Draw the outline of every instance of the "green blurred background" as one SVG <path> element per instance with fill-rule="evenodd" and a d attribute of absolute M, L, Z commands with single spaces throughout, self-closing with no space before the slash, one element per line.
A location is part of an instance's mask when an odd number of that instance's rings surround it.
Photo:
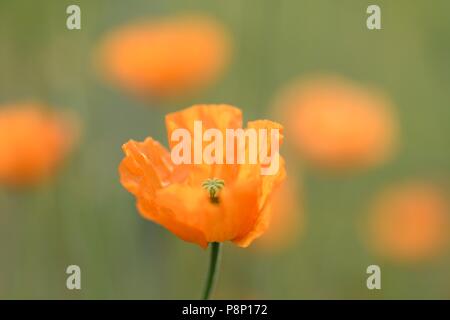
<path fill-rule="evenodd" d="M 396 265 L 380 259 L 367 250 L 358 232 L 358 220 L 365 215 L 368 202 L 385 184 L 414 177 L 448 179 L 450 159 L 450 19 L 450 2 L 446 0 L 420 1 L 375 1 L 382 9 L 382 31 L 369 31 L 366 27 L 366 8 L 374 1 L 354 0 L 227 0 L 205 1 L 132 0 L 62 1 L 1 0 L 0 5 L 0 103 L 28 100 L 36 100 L 76 112 L 80 118 L 82 136 L 78 146 L 66 165 L 51 182 L 37 189 L 15 192 L 2 190 L 0 196 L 0 298 L 89 299 L 160 299 L 199 298 L 209 259 L 208 252 L 180 240 L 164 229 L 140 217 L 135 208 L 134 199 L 119 183 L 117 168 L 122 156 L 121 145 L 130 138 L 141 140 L 148 135 L 167 143 L 163 119 L 166 113 L 197 103 L 230 103 L 243 109 L 245 120 L 270 117 L 270 104 L 278 89 L 294 77 L 319 72 L 336 73 L 364 83 L 374 84 L 386 91 L 395 102 L 401 126 L 401 145 L 394 159 L 385 165 L 357 174 L 330 177 L 293 161 L 288 165 L 299 171 L 306 225 L 298 240 L 286 249 L 268 253 L 254 248 L 242 249 L 227 243 L 215 298 L 320 299 L 343 298 L 450 298 L 450 256 L 447 252 L 436 261 L 417 265 Z M 194 96 L 157 106 L 135 99 L 101 81 L 92 66 L 92 53 L 102 36 L 113 27 L 139 18 L 163 16 L 186 11 L 207 13 L 220 19 L 232 32 L 235 48 L 233 60 L 225 75 L 216 84 Z M 366 287 L 366 267 L 371 264 L 380 264 L 382 272 L 382 290 L 369 291 Z M 66 290 L 66 267 L 72 264 L 80 265 L 82 273 L 82 290 Z M 78 3 L 82 12 L 82 30 L 66 30 L 66 7 Z"/>

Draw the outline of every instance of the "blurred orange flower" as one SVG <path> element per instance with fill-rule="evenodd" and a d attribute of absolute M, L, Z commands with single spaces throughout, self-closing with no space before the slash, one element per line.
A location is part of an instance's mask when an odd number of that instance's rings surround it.
<path fill-rule="evenodd" d="M 229 60 L 230 52 L 230 39 L 223 26 L 213 19 L 205 16 L 180 16 L 148 22 L 137 23 L 122 27 L 110 33 L 101 44 L 97 58 L 101 68 L 107 77 L 122 87 L 134 93 L 146 96 L 159 97 L 176 96 L 209 84 L 220 74 Z"/>
<path fill-rule="evenodd" d="M 260 164 L 190 164 L 174 165 L 171 160 L 170 153 L 156 141 L 148 137 L 144 142 L 129 141 L 122 147 L 126 155 L 119 167 L 121 184 L 136 197 L 138 209 L 142 216 L 163 226 L 185 241 L 193 242 L 205 248 L 209 242 L 221 242 L 230 240 L 239 246 L 245 247 L 267 230 L 272 210 L 266 210 L 270 205 L 273 193 L 285 178 L 284 159 L 280 156 L 280 168 L 276 175 L 260 175 Z M 193 134 L 193 122 L 200 119 L 206 128 L 215 128 L 223 132 L 227 129 L 242 128 L 242 115 L 240 109 L 227 105 L 196 105 L 181 111 L 166 115 L 166 125 L 168 129 L 169 141 L 172 132 L 178 128 L 184 128 Z M 202 186 L 209 179 L 217 179 L 223 183 L 219 195 L 220 201 L 211 201 L 210 195 Z M 282 128 L 279 124 L 267 120 L 248 122 L 248 128 Z"/>
<path fill-rule="evenodd" d="M 413 262 L 433 257 L 442 251 L 448 245 L 450 226 L 449 205 L 442 191 L 437 187 L 429 184 L 416 182 L 394 187 L 381 194 L 376 200 L 369 218 L 369 240 L 372 247 L 380 254 L 396 261 L 409 261 Z"/>
<path fill-rule="evenodd" d="M 396 136 L 396 126 L 389 101 L 380 94 L 341 78 L 328 76 L 314 78 L 308 81 L 300 81 L 290 86 L 282 92 L 276 106 L 285 112 L 287 129 L 295 146 L 307 160 L 319 167 L 330 169 L 342 169 L 366 167 L 380 162 L 387 158 L 394 144 Z"/>
<path fill-rule="evenodd" d="M 69 150 L 73 141 L 74 135 L 73 128 L 67 119 L 53 113 L 44 111 L 45 106 L 37 104 L 29 103 L 27 104 L 21 104 L 1 106 L 0 111 L 0 184 L 11 186 L 26 185 L 35 183 L 50 175 L 60 163 Z"/>

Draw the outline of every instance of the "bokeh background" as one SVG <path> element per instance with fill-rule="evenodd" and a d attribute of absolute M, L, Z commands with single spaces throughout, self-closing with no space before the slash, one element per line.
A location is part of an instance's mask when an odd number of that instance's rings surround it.
<path fill-rule="evenodd" d="M 77 114 L 80 133 L 79 141 L 63 166 L 51 180 L 34 187 L 16 190 L 0 189 L 0 298 L 87 299 L 187 299 L 200 297 L 210 254 L 195 245 L 183 242 L 159 226 L 140 217 L 135 208 L 135 200 L 119 183 L 117 168 L 123 156 L 121 145 L 129 139 L 141 140 L 149 135 L 167 144 L 163 118 L 165 114 L 198 103 L 229 103 L 242 108 L 245 120 L 270 118 L 278 112 L 271 107 L 278 90 L 294 78 L 320 72 L 337 74 L 363 84 L 370 83 L 383 90 L 394 103 L 400 127 L 400 144 L 393 157 L 381 165 L 354 173 L 330 174 L 309 166 L 287 144 L 288 167 L 301 187 L 297 195 L 302 207 L 296 211 L 300 225 L 293 241 L 276 249 L 259 247 L 257 241 L 246 250 L 226 243 L 216 298 L 245 299 L 338 299 L 450 298 L 450 257 L 448 246 L 432 259 L 411 263 L 384 259 L 365 244 L 362 225 L 373 197 L 390 184 L 412 180 L 448 183 L 450 158 L 450 41 L 449 2 L 445 0 L 423 1 L 376 1 L 382 10 L 382 31 L 369 31 L 366 27 L 366 7 L 374 1 L 289 0 L 151 1 L 140 0 L 54 1 L 2 0 L 0 4 L 0 105 L 21 101 L 40 101 L 61 110 L 69 110 Z M 105 33 L 122 24 L 185 12 L 203 13 L 216 18 L 229 29 L 234 44 L 233 57 L 222 76 L 213 84 L 195 94 L 163 102 L 139 99 L 105 82 L 93 67 L 93 52 Z M 80 265 L 82 272 L 82 290 L 67 291 L 65 269 L 70 264 Z M 380 265 L 382 272 L 382 290 L 367 290 L 366 285 L 366 267 L 372 264 Z M 66 28 L 66 7 L 78 3 L 82 12 L 82 29 L 70 31 Z"/>

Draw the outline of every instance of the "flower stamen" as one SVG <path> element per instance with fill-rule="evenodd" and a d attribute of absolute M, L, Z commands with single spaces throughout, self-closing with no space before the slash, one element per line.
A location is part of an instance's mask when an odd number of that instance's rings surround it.
<path fill-rule="evenodd" d="M 202 184 L 202 188 L 203 188 L 208 191 L 210 198 L 211 202 L 214 203 L 218 203 L 219 201 L 218 194 L 220 190 L 224 187 L 224 180 L 219 179 L 215 178 L 209 178 L 211 179 L 206 179 Z"/>

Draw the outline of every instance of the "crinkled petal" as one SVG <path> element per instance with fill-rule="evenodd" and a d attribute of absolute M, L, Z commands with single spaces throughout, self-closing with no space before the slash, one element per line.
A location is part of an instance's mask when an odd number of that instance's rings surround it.
<path fill-rule="evenodd" d="M 158 210 L 155 210 L 155 205 L 154 201 L 142 197 L 138 200 L 137 207 L 141 214 L 148 217 L 155 222 L 161 225 L 180 238 L 185 241 L 197 244 L 203 248 L 207 248 L 208 243 L 203 232 L 194 226 L 185 223 L 179 220 L 178 215 L 172 211 L 166 208 L 157 205 Z"/>
<path fill-rule="evenodd" d="M 186 129 L 190 133 L 191 141 L 191 158 L 192 164 L 188 165 L 179 165 L 179 167 L 187 167 L 190 172 L 195 172 L 195 175 L 191 175 L 192 185 L 194 186 L 201 183 L 204 179 L 214 177 L 230 181 L 234 179 L 238 169 L 234 164 L 215 164 L 211 165 L 203 163 L 199 164 L 194 164 L 194 138 L 195 140 L 194 129 L 195 121 L 201 121 L 202 129 L 201 136 L 208 129 L 218 129 L 222 134 L 225 144 L 226 129 L 235 129 L 242 128 L 242 114 L 240 109 L 229 105 L 221 104 L 217 105 L 196 105 L 178 112 L 171 113 L 166 116 L 166 124 L 168 135 L 169 144 L 172 149 L 180 141 L 172 141 L 171 138 L 173 132 L 177 129 Z M 203 142 L 201 151 L 202 155 L 205 148 L 210 142 Z M 203 135 L 199 138 L 203 140 Z M 224 158 L 223 163 L 226 163 Z"/>
<path fill-rule="evenodd" d="M 258 201 L 258 205 L 259 213 L 258 217 L 253 225 L 251 230 L 245 235 L 234 240 L 236 244 L 242 247 L 246 247 L 255 239 L 263 234 L 267 229 L 270 223 L 271 216 L 273 209 L 271 204 L 274 193 L 284 180 L 286 176 L 285 166 L 285 162 L 278 152 L 279 162 L 278 171 L 272 175 L 261 175 L 261 165 L 242 165 L 239 175 L 239 179 L 246 181 L 245 180 L 252 176 L 260 175 L 260 181 Z M 268 155 L 273 156 L 271 148 L 270 149 L 271 144 L 270 129 L 276 129 L 280 130 L 279 140 L 279 145 L 281 145 L 283 137 L 282 132 L 282 126 L 278 123 L 267 120 L 259 120 L 248 123 L 248 128 L 261 129 L 268 129 Z"/>
<path fill-rule="evenodd" d="M 242 128 L 242 114 L 240 109 L 229 105 L 220 104 L 218 105 L 195 105 L 186 109 L 166 115 L 166 122 L 169 144 L 171 148 L 178 142 L 171 142 L 172 131 L 180 128 L 189 130 L 191 137 L 194 137 L 194 121 L 201 121 L 203 130 L 214 128 L 219 129 L 225 137 L 225 129 L 233 129 Z"/>
<path fill-rule="evenodd" d="M 147 138 L 144 142 L 138 142 L 131 140 L 122 146 L 126 156 L 119 166 L 119 171 L 122 185 L 129 191 L 136 195 L 144 188 L 149 192 L 154 193 L 154 191 L 170 183 L 170 178 L 173 168 L 168 151 L 157 142 L 151 138 Z"/>

